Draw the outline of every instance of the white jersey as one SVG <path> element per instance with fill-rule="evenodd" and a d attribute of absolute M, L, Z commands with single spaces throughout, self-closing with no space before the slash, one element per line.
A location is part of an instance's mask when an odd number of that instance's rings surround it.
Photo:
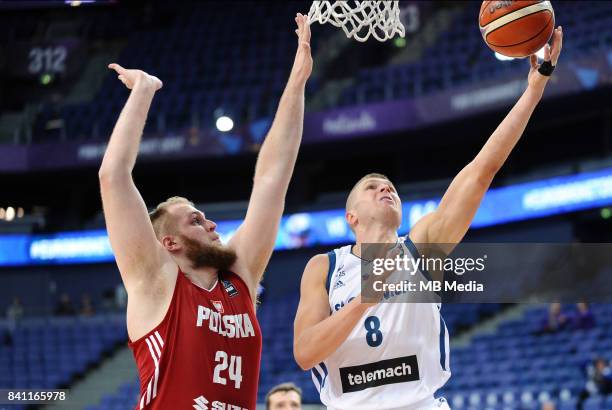
<path fill-rule="evenodd" d="M 449 340 L 446 326 L 441 316 L 439 303 L 379 303 L 367 311 L 341 346 L 324 361 L 312 369 L 312 378 L 319 392 L 322 403 L 332 410 L 367 410 L 416 409 L 427 408 L 433 400 L 433 395 L 450 378 L 449 359 Z M 361 292 L 361 259 L 351 252 L 351 244 L 329 252 L 330 269 L 328 273 L 327 282 L 331 315 L 335 314 Z M 414 258 L 418 258 L 417 247 L 406 237 L 401 239 Z M 419 272 L 424 277 L 429 277 L 427 273 Z"/>

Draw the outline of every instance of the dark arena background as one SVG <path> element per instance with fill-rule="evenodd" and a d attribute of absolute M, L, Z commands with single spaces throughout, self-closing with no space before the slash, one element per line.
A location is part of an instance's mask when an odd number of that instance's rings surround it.
<path fill-rule="evenodd" d="M 149 208 L 175 194 L 192 199 L 217 225 L 217 230 L 226 241 L 244 217 L 257 153 L 271 123 L 295 55 L 294 13 L 307 13 L 311 2 L 277 1 L 0 1 L 0 344 L 0 390 L 64 389 L 69 400 L 49 405 L 0 403 L 0 409 L 29 408 L 113 410 L 134 408 L 138 400 L 139 387 L 134 360 L 128 347 L 125 321 L 126 297 L 110 248 L 102 214 L 97 171 L 110 133 L 129 92 L 106 66 L 112 62 L 154 74 L 164 82 L 151 107 L 133 177 Z M 303 389 L 304 408 L 322 409 L 310 372 L 301 371 L 293 357 L 293 326 L 303 268 L 311 256 L 354 241 L 343 215 L 349 188 L 367 172 L 382 172 L 394 182 L 403 201 L 402 235 L 421 217 L 435 208 L 453 176 L 472 159 L 526 87 L 528 60 L 497 57 L 485 44 L 478 29 L 479 1 L 400 1 L 406 38 L 360 43 L 346 37 L 341 29 L 329 25 L 311 24 L 314 71 L 307 85 L 304 135 L 274 253 L 263 280 L 258 315 L 264 338 L 258 401 L 263 406 L 266 391 L 278 383 L 292 381 Z M 563 25 L 564 45 L 558 67 L 520 142 L 495 179 L 465 241 L 612 243 L 612 1 L 552 1 L 557 25 Z M 445 304 L 441 309 L 451 337 L 451 379 L 437 395 L 446 397 L 452 409 L 531 410 L 612 409 L 612 304 L 532 304 L 526 295 L 523 303 Z M 612 266 L 598 273 L 612 281 Z M 542 275 L 536 267 L 529 275 Z"/>

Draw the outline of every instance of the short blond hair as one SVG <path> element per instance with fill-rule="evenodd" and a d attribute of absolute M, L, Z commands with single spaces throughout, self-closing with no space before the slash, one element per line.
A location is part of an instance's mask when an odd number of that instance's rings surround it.
<path fill-rule="evenodd" d="M 391 182 L 387 176 L 383 174 L 379 173 L 369 173 L 361 178 L 352 188 L 347 198 L 345 208 L 346 212 L 347 210 L 348 212 L 352 204 L 352 200 L 356 189 L 362 182 L 368 179 L 375 178 L 383 179 L 387 181 Z"/>
<path fill-rule="evenodd" d="M 159 239 L 168 233 L 170 224 L 169 223 L 169 215 L 168 208 L 173 205 L 178 204 L 185 204 L 194 206 L 194 203 L 186 198 L 178 196 L 173 196 L 158 204 L 154 210 L 149 213 L 150 220 L 152 224 L 156 237 Z"/>

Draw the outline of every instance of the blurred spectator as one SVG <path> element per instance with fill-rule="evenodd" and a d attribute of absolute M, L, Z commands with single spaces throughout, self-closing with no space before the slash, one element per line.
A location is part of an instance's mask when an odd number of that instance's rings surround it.
<path fill-rule="evenodd" d="M 22 318 L 24 314 L 24 309 L 22 305 L 19 297 L 15 296 L 12 304 L 8 307 L 6 311 L 7 325 L 6 331 L 3 338 L 3 344 L 7 346 L 13 346 L 13 336 L 17 326 L 19 322 Z"/>
<path fill-rule="evenodd" d="M 265 294 L 265 286 L 264 288 L 260 282 L 257 287 L 256 294 L 257 298 L 257 302 L 258 304 L 262 304 L 264 302 Z"/>
<path fill-rule="evenodd" d="M 24 309 L 21 303 L 20 298 L 16 296 L 13 300 L 13 303 L 7 308 L 6 315 L 7 320 L 11 323 L 16 323 L 23 317 L 24 313 Z"/>
<path fill-rule="evenodd" d="M 541 334 L 548 333 L 554 333 L 562 330 L 567 327 L 569 323 L 569 319 L 567 315 L 562 312 L 562 307 L 560 303 L 551 303 L 549 307 L 549 311 L 547 319 L 545 320 L 539 333 Z"/>
<path fill-rule="evenodd" d="M 283 383 L 273 387 L 267 394 L 265 399 L 266 405 L 266 410 L 301 410 L 302 394 L 302 390 L 293 383 Z"/>
<path fill-rule="evenodd" d="M 71 301 L 70 297 L 67 293 L 63 293 L 60 297 L 58 304 L 56 305 L 55 314 L 57 316 L 69 316 L 76 315 L 76 311 Z"/>
<path fill-rule="evenodd" d="M 597 358 L 591 366 L 586 370 L 589 378 L 586 384 L 586 389 L 589 395 L 606 395 L 612 393 L 612 369 L 609 362 L 602 358 Z"/>
<path fill-rule="evenodd" d="M 542 404 L 541 409 L 542 410 L 555 410 L 556 408 L 554 404 L 555 403 L 550 402 L 546 402 Z"/>
<path fill-rule="evenodd" d="M 81 306 L 79 314 L 82 316 L 91 316 L 94 314 L 94 310 L 92 304 L 91 299 L 88 294 L 83 294 L 82 297 L 81 302 Z"/>
<path fill-rule="evenodd" d="M 115 308 L 120 311 L 122 311 L 126 309 L 127 305 L 127 293 L 125 288 L 122 283 L 120 283 L 116 286 L 115 291 Z"/>
<path fill-rule="evenodd" d="M 584 389 L 581 393 L 577 405 L 577 409 L 582 409 L 584 401 L 590 396 L 605 395 L 612 393 L 612 369 L 609 362 L 600 357 L 596 359 L 592 364 L 588 365 L 586 370 L 587 376 L 587 381 Z"/>
<path fill-rule="evenodd" d="M 589 308 L 587 303 L 582 302 L 576 304 L 577 309 L 577 313 L 573 318 L 573 325 L 575 329 L 582 330 L 587 330 L 593 328 L 595 325 L 595 319 L 593 314 Z"/>
<path fill-rule="evenodd" d="M 115 307 L 115 290 L 112 288 L 108 288 L 103 292 L 102 299 L 102 308 L 104 312 L 112 312 L 116 310 Z"/>

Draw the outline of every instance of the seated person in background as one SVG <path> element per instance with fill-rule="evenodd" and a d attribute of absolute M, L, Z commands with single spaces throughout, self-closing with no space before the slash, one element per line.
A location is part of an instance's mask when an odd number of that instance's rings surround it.
<path fill-rule="evenodd" d="M 569 323 L 569 319 L 567 315 L 562 312 L 562 307 L 560 303 L 551 303 L 549 309 L 548 318 L 544 322 L 542 328 L 539 333 L 541 334 L 548 333 L 553 333 L 557 332 L 566 328 Z"/>
<path fill-rule="evenodd" d="M 582 409 L 584 401 L 590 396 L 605 395 L 612 393 L 612 368 L 609 362 L 603 358 L 601 357 L 595 359 L 593 363 L 589 364 L 586 368 L 587 380 L 584 390 L 580 393 L 579 400 L 577 404 L 577 409 Z"/>
<path fill-rule="evenodd" d="M 91 316 L 95 313 L 93 307 L 91 300 L 91 299 L 88 294 L 83 294 L 82 297 L 81 302 L 81 306 L 79 314 L 82 316 Z"/>
<path fill-rule="evenodd" d="M 544 402 L 541 407 L 541 410 L 555 410 L 556 408 L 553 402 Z"/>
<path fill-rule="evenodd" d="M 593 366 L 588 369 L 589 379 L 586 386 L 587 389 L 591 395 L 599 394 L 602 395 L 606 395 L 612 393 L 612 369 L 609 362 L 600 357 L 596 359 Z"/>
<path fill-rule="evenodd" d="M 55 313 L 56 316 L 72 316 L 76 314 L 76 311 L 72 304 L 70 297 L 67 293 L 63 293 L 60 298 L 56 306 Z"/>
<path fill-rule="evenodd" d="M 7 320 L 12 323 L 16 323 L 23 317 L 24 313 L 24 309 L 19 297 L 15 296 L 11 305 L 7 308 L 6 315 Z"/>
<path fill-rule="evenodd" d="M 302 393 L 301 389 L 294 384 L 295 383 L 283 383 L 273 387 L 267 394 L 265 399 L 266 405 L 266 410 L 301 410 Z"/>
<path fill-rule="evenodd" d="M 102 297 L 101 307 L 102 311 L 107 313 L 116 311 L 115 293 L 116 293 L 115 289 L 113 288 L 108 288 L 103 292 Z"/>
<path fill-rule="evenodd" d="M 24 309 L 19 297 L 15 296 L 11 305 L 7 308 L 6 312 L 7 326 L 6 331 L 2 339 L 3 344 L 7 346 L 13 346 L 13 335 L 16 329 L 18 323 L 22 318 L 24 314 Z"/>
<path fill-rule="evenodd" d="M 576 303 L 577 311 L 573 319 L 573 327 L 578 330 L 587 330 L 593 328 L 595 325 L 595 320 L 594 316 L 589 307 L 587 303 L 584 302 Z"/>

